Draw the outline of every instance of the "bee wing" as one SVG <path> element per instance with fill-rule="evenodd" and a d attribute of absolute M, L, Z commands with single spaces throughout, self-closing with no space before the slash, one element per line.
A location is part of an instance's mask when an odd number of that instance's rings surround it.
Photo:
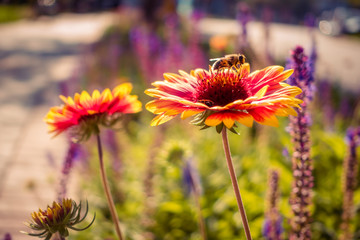
<path fill-rule="evenodd" d="M 216 61 L 222 59 L 220 58 L 211 58 L 213 59 L 209 59 L 209 61 Z"/>

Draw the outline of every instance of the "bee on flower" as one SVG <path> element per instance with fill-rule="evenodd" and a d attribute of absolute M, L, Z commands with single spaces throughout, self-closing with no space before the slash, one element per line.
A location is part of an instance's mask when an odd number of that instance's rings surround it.
<path fill-rule="evenodd" d="M 225 56 L 221 58 L 210 59 L 210 61 L 215 61 L 212 67 L 213 70 L 236 67 L 238 66 L 241 67 L 241 65 L 245 63 L 245 56 L 242 54 L 230 54 Z"/>
<path fill-rule="evenodd" d="M 250 73 L 250 65 L 242 62 L 241 67 L 223 68 L 219 69 L 212 67 L 208 70 L 200 69 L 196 69 L 188 73 L 179 70 L 179 74 L 169 73 L 164 73 L 164 81 L 157 81 L 153 83 L 154 88 L 145 90 L 145 93 L 156 99 L 146 104 L 146 109 L 157 115 L 151 122 L 152 126 L 160 125 L 172 119 L 180 113 L 182 120 L 195 115 L 194 124 L 206 128 L 216 126 L 219 133 L 224 126 L 233 132 L 237 122 L 251 128 L 254 120 L 261 124 L 273 126 L 278 126 L 277 116 L 297 115 L 293 107 L 298 107 L 302 101 L 294 97 L 301 93 L 301 89 L 283 82 L 292 74 L 293 70 L 285 70 L 280 66 L 271 66 Z"/>

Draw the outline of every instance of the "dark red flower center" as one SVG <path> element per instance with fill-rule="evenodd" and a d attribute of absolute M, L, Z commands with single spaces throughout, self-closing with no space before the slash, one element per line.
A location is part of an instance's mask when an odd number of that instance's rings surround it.
<path fill-rule="evenodd" d="M 249 97 L 251 93 L 249 89 L 248 82 L 241 78 L 241 76 L 232 72 L 228 72 L 222 71 L 220 72 L 203 75 L 199 77 L 197 90 L 194 96 L 196 102 L 200 102 L 205 104 L 210 107 L 215 106 L 224 106 L 228 104 L 237 100 L 243 100 Z"/>

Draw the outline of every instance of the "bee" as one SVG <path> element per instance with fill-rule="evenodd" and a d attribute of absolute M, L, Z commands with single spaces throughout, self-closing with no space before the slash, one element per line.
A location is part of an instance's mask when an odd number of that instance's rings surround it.
<path fill-rule="evenodd" d="M 202 103 L 208 106 L 209 107 L 211 107 L 215 105 L 214 102 L 208 99 L 204 99 L 197 101 L 201 103 Z"/>
<path fill-rule="evenodd" d="M 227 55 L 223 56 L 225 57 L 219 58 L 210 59 L 210 61 L 217 61 L 212 65 L 212 69 L 214 70 L 218 70 L 226 68 L 230 68 L 240 66 L 245 63 L 246 58 L 245 57 L 243 54 L 231 54 Z"/>

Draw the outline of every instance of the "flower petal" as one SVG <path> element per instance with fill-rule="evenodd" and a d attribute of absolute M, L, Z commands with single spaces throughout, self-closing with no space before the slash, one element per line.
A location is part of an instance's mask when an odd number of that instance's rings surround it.
<path fill-rule="evenodd" d="M 253 123 L 253 117 L 249 114 L 243 112 L 239 112 L 236 117 L 236 121 L 246 126 L 247 127 L 252 127 Z"/>
<path fill-rule="evenodd" d="M 279 123 L 278 120 L 275 115 L 271 115 L 267 118 L 263 118 L 265 119 L 261 122 L 260 122 L 261 124 L 270 126 L 275 127 L 279 127 Z"/>
<path fill-rule="evenodd" d="M 277 110 L 275 114 L 279 116 L 285 116 L 285 117 L 290 115 L 295 116 L 297 116 L 298 115 L 296 111 L 291 107 L 286 107 L 288 108 L 281 108 L 277 109 Z"/>
<path fill-rule="evenodd" d="M 223 120 L 221 114 L 215 113 L 206 118 L 205 123 L 206 125 L 211 127 L 219 125 L 222 121 Z"/>
<path fill-rule="evenodd" d="M 114 96 L 114 97 L 118 97 L 121 98 L 126 95 L 130 94 L 130 93 L 132 90 L 132 85 L 129 83 L 125 83 L 121 84 L 114 88 L 112 92 Z"/>
<path fill-rule="evenodd" d="M 191 109 L 183 111 L 181 115 L 181 119 L 185 119 L 191 116 L 195 115 L 204 111 L 205 110 L 197 109 Z"/>
<path fill-rule="evenodd" d="M 248 111 L 250 115 L 254 118 L 254 120 L 261 124 L 266 125 L 277 127 L 279 126 L 278 120 L 274 114 L 275 114 L 274 110 L 272 108 L 271 110 L 265 107 L 258 107 L 260 108 L 250 109 Z"/>
<path fill-rule="evenodd" d="M 216 126 L 223 122 L 226 127 L 230 129 L 232 127 L 233 127 L 235 121 L 237 121 L 242 124 L 248 127 L 251 127 L 253 123 L 253 119 L 252 116 L 244 112 L 236 111 L 220 111 L 222 112 L 217 112 L 212 114 L 208 117 L 206 118 L 205 123 L 206 125 L 211 126 Z"/>
<path fill-rule="evenodd" d="M 258 98 L 260 98 L 264 97 L 265 93 L 266 95 L 267 90 L 269 87 L 270 86 L 266 85 L 258 91 L 254 96 Z"/>
<path fill-rule="evenodd" d="M 101 96 L 102 94 L 102 101 L 104 102 L 108 102 L 112 100 L 113 98 L 111 91 L 109 88 L 107 88 L 102 92 Z"/>
<path fill-rule="evenodd" d="M 174 118 L 176 116 L 171 116 L 163 114 L 159 115 L 158 115 L 151 121 L 150 125 L 153 126 L 157 126 L 162 124 Z"/>
<path fill-rule="evenodd" d="M 277 88 L 276 86 L 281 82 L 287 79 L 293 72 L 292 68 L 283 72 L 284 68 L 280 66 L 271 66 L 264 69 L 250 73 L 248 81 L 250 81 L 253 85 L 253 91 L 257 91 L 266 85 L 270 86 L 268 90 L 269 91 L 274 91 L 274 87 Z"/>
<path fill-rule="evenodd" d="M 231 116 L 225 115 L 223 119 L 223 122 L 226 127 L 230 129 L 232 127 L 233 127 L 235 121 Z"/>

